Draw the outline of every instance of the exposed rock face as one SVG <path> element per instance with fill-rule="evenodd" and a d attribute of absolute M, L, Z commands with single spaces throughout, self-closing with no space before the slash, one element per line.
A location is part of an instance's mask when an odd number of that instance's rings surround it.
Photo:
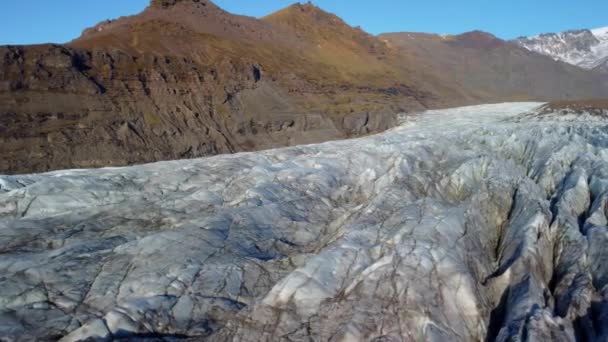
<path fill-rule="evenodd" d="M 236 150 L 235 139 L 238 135 L 244 138 L 249 132 L 237 132 L 238 121 L 225 123 L 226 116 L 218 113 L 227 93 L 253 89 L 255 84 L 253 65 L 235 65 L 227 61 L 212 68 L 204 68 L 189 60 L 167 57 L 135 57 L 119 52 L 80 51 L 58 46 L 36 48 L 2 48 L 0 52 L 4 57 L 4 78 L 13 81 L 3 86 L 9 91 L 0 93 L 3 112 L 0 116 L 2 139 L 0 170 L 7 172 L 22 172 L 55 168 L 103 166 L 229 152 Z M 28 158 L 20 157 L 24 152 Z"/>
<path fill-rule="evenodd" d="M 150 2 L 151 6 L 151 7 L 158 8 L 168 8 L 175 5 L 179 3 L 201 3 L 206 4 L 206 1 L 196 0 L 153 0 Z"/>
<path fill-rule="evenodd" d="M 607 340 L 608 269 L 606 204 L 608 191 L 608 166 L 606 118 L 547 112 L 534 102 L 473 107 L 429 112 L 405 119 L 397 129 L 365 138 L 261 152 L 168 162 L 116 169 L 61 171 L 47 174 L 0 177 L 0 337 L 8 341 L 61 338 L 66 342 L 84 339 L 179 337 L 216 341 L 339 340 L 407 341 L 507 341 L 515 339 L 544 341 Z"/>
<path fill-rule="evenodd" d="M 335 119 L 329 113 L 302 108 L 282 86 L 264 76 L 262 67 L 251 61 L 220 60 L 212 66 L 205 66 L 188 58 L 151 55 L 132 55 L 118 51 L 107 52 L 76 49 L 59 46 L 42 46 L 30 48 L 10 47 L 0 48 L 0 58 L 4 61 L 0 73 L 0 160 L 0 173 L 18 173 L 64 168 L 122 165 L 168 159 L 176 159 L 275 147 L 343 138 L 356 134 L 381 131 L 394 125 L 397 109 L 387 107 L 373 116 L 372 123 L 362 122 L 360 126 L 342 126 L 343 121 L 359 123 L 348 118 L 366 116 L 368 112 L 347 113 Z"/>

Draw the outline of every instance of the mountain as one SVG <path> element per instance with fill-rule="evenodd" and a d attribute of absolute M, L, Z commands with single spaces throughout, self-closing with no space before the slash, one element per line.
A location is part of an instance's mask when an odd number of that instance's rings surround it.
<path fill-rule="evenodd" d="M 336 139 L 381 131 L 394 125 L 396 113 L 438 105 L 446 105 L 461 95 L 429 77 L 423 82 L 410 79 L 408 67 L 387 63 L 394 53 L 374 37 L 309 4 L 297 4 L 262 20 L 228 13 L 206 0 L 155 0 L 140 14 L 105 22 L 84 31 L 81 37 L 66 45 L 10 46 L 0 48 L 0 173 L 32 172 L 63 168 L 110 166 L 253 150 Z M 314 22 L 315 32 L 307 32 L 297 23 Z"/>
<path fill-rule="evenodd" d="M 441 35 L 421 33 L 393 33 L 383 34 L 378 37 L 385 41 L 388 45 L 397 49 L 414 64 L 423 69 L 441 73 L 446 81 L 474 97 L 478 102 L 533 99 L 542 100 L 597 97 L 606 97 L 608 93 L 606 86 L 606 77 L 559 62 L 555 62 L 547 57 L 523 48 L 514 43 L 502 40 L 487 32 L 475 31 L 457 35 Z"/>
<path fill-rule="evenodd" d="M 426 47 L 373 36 L 310 3 L 293 5 L 261 19 L 227 13 L 209 0 L 153 0 L 141 14 L 105 21 L 84 31 L 80 37 L 65 45 L 0 46 L 0 173 L 20 173 L 72 168 L 114 166 L 264 149 L 353 137 L 382 131 L 395 125 L 398 113 L 458 105 L 521 99 L 549 100 L 599 96 L 608 93 L 604 80 L 593 74 L 511 46 L 502 41 L 465 34 L 446 44 L 428 40 Z M 420 50 L 437 48 L 437 54 L 421 54 Z M 441 54 L 446 51 L 451 57 L 449 61 Z"/>
<path fill-rule="evenodd" d="M 590 69 L 602 72 L 608 72 L 608 27 L 604 27 L 591 30 L 587 29 L 579 30 L 574 30 L 558 33 L 549 33 L 531 37 L 522 37 L 513 41 L 528 49 L 551 57 L 556 60 L 579 66 L 586 69 Z"/>
<path fill-rule="evenodd" d="M 608 236 L 606 232 L 608 193 L 608 132 L 605 125 L 608 112 L 566 112 L 563 103 L 540 108 L 541 103 L 511 103 L 428 111 L 408 118 L 393 130 L 357 139 L 227 156 L 162 162 L 121 168 L 58 171 L 39 175 L 0 176 L 0 338 L 4 341 L 330 341 L 608 341 Z"/>

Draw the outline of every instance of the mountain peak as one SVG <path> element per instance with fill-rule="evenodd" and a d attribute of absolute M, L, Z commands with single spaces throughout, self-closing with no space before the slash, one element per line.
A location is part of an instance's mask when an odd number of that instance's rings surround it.
<path fill-rule="evenodd" d="M 492 34 L 484 31 L 475 30 L 475 31 L 466 32 L 459 35 L 453 36 L 453 41 L 461 45 L 466 47 L 479 48 L 490 48 L 499 46 L 503 44 L 503 41 Z"/>
<path fill-rule="evenodd" d="M 193 4 L 198 4 L 203 6 L 212 5 L 214 4 L 208 0 L 150 0 L 150 8 L 166 9 L 171 8 L 178 5 L 188 4 L 192 5 Z"/>
<path fill-rule="evenodd" d="M 307 2 L 303 4 L 298 2 L 289 7 L 296 9 L 297 9 L 304 12 L 314 12 L 319 11 L 324 12 L 320 8 L 315 5 L 310 1 Z"/>
<path fill-rule="evenodd" d="M 556 60 L 571 64 L 587 69 L 592 69 L 600 71 L 608 70 L 608 27 L 603 28 L 570 30 L 562 32 L 541 34 L 536 36 L 519 38 L 514 42 L 529 50 L 546 55 Z"/>
<path fill-rule="evenodd" d="M 318 22 L 323 22 L 344 23 L 341 19 L 335 15 L 325 11 L 309 1 L 303 4 L 301 3 L 296 3 L 276 12 L 269 15 L 264 18 L 272 21 L 281 22 L 290 21 L 296 18 L 301 18 L 306 17 Z"/>
<path fill-rule="evenodd" d="M 499 40 L 497 37 L 490 33 L 484 31 L 476 30 L 474 31 L 466 32 L 461 34 L 457 36 L 458 38 L 463 39 L 478 41 L 492 41 Z"/>

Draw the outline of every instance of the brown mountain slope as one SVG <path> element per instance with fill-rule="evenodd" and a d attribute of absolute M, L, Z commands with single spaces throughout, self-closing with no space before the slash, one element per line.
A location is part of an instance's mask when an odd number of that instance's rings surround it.
<path fill-rule="evenodd" d="M 372 88 L 382 91 L 400 92 L 405 96 L 411 96 L 410 102 L 431 101 L 423 95 L 439 90 L 448 95 L 449 89 L 442 87 L 439 78 L 434 84 L 429 80 L 417 83 L 410 82 L 409 75 L 415 68 L 406 69 L 407 62 L 387 63 L 387 59 L 398 61 L 395 51 L 387 47 L 385 43 L 359 29 L 353 28 L 334 15 L 328 13 L 309 3 L 304 5 L 296 4 L 260 20 L 254 18 L 229 14 L 207 0 L 177 0 L 173 1 L 155 1 L 140 15 L 125 18 L 87 30 L 83 36 L 70 44 L 74 47 L 91 49 L 106 48 L 116 48 L 134 54 L 165 54 L 187 57 L 203 65 L 215 65 L 220 59 L 255 61 L 263 67 L 264 71 L 282 86 L 304 90 L 308 88 L 331 92 L 336 85 L 342 91 L 350 89 L 368 90 Z M 412 94 L 412 90 L 419 90 L 418 94 Z"/>
<path fill-rule="evenodd" d="M 521 98 L 569 98 L 585 93 L 585 97 L 597 97 L 600 82 L 575 69 L 568 69 L 548 59 L 533 58 L 542 68 L 566 75 L 549 84 L 533 77 L 546 77 L 543 73 L 526 73 L 526 59 L 522 63 L 523 73 L 495 71 L 511 60 L 500 57 L 500 48 L 489 54 L 485 45 L 477 46 L 474 39 L 444 47 L 434 42 L 425 47 L 372 36 L 309 4 L 296 4 L 262 19 L 229 14 L 207 0 L 153 0 L 148 8 L 138 15 L 107 21 L 84 31 L 81 37 L 68 44 L 0 48 L 0 173 L 34 172 L 62 168 L 119 165 L 260 149 L 341 138 L 385 130 L 394 124 L 395 113 L 409 110 Z M 421 54 L 426 48 L 455 57 L 449 62 L 447 57 Z M 506 76 L 523 79 L 508 87 L 500 85 Z M 482 56 L 475 61 L 467 56 Z M 483 75 L 467 75 L 476 71 Z"/>
<path fill-rule="evenodd" d="M 317 41 L 302 37 L 288 27 L 263 20 L 229 14 L 208 1 L 182 0 L 178 1 L 155 1 L 141 14 L 104 23 L 85 31 L 82 37 L 64 46 L 0 47 L 2 59 L 0 70 L 0 173 L 39 171 L 61 168 L 118 165 L 250 150 L 321 141 L 383 130 L 393 125 L 394 113 L 423 107 L 439 96 L 424 88 L 392 75 L 393 70 L 376 61 L 376 70 L 367 70 L 364 65 L 381 56 L 381 52 L 370 51 L 365 54 L 355 39 L 346 54 L 357 57 L 350 64 L 328 59 L 326 54 L 317 54 Z M 341 32 L 326 44 L 350 40 L 349 31 L 362 33 L 341 22 Z"/>
<path fill-rule="evenodd" d="M 424 70 L 439 72 L 447 76 L 445 80 L 481 101 L 526 100 L 545 100 L 599 97 L 608 97 L 608 85 L 607 78 L 561 62 L 555 62 L 549 58 L 529 51 L 509 42 L 504 41 L 484 32 L 476 31 L 454 36 L 445 36 L 421 33 L 397 33 L 381 34 L 379 38 L 409 57 L 408 62 L 413 63 Z"/>
<path fill-rule="evenodd" d="M 420 72 L 418 67 L 396 49 L 390 47 L 383 41 L 358 28 L 351 27 L 338 17 L 320 9 L 309 2 L 303 5 L 296 4 L 265 17 L 261 20 L 273 24 L 286 34 L 297 37 L 291 41 L 306 44 L 306 48 L 298 48 L 299 53 L 305 56 L 307 61 L 317 61 L 321 68 L 316 68 L 306 74 L 315 76 L 315 81 L 322 84 L 335 83 L 348 84 L 365 90 L 371 87 L 388 88 L 392 92 L 402 96 L 406 95 L 413 96 L 424 106 L 445 106 L 470 100 L 467 95 L 456 88 L 447 86 L 442 76 L 431 71 Z"/>

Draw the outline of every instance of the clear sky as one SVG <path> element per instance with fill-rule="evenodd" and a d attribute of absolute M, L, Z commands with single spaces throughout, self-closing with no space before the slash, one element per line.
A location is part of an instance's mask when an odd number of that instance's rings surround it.
<path fill-rule="evenodd" d="M 452 34 L 478 29 L 490 32 L 504 39 L 510 39 L 519 36 L 581 28 L 592 28 L 608 26 L 608 0 L 412 0 L 317 0 L 312 2 L 324 9 L 337 14 L 353 26 L 361 26 L 367 31 L 375 34 L 384 32 L 411 31 Z M 0 17 L 0 45 L 11 44 L 28 44 L 50 42 L 66 42 L 80 35 L 82 30 L 103 20 L 137 13 L 147 6 L 150 0 L 4 0 L 1 6 Z M 287 6 L 296 0 L 215 0 L 216 4 L 230 12 L 259 17 Z"/>

